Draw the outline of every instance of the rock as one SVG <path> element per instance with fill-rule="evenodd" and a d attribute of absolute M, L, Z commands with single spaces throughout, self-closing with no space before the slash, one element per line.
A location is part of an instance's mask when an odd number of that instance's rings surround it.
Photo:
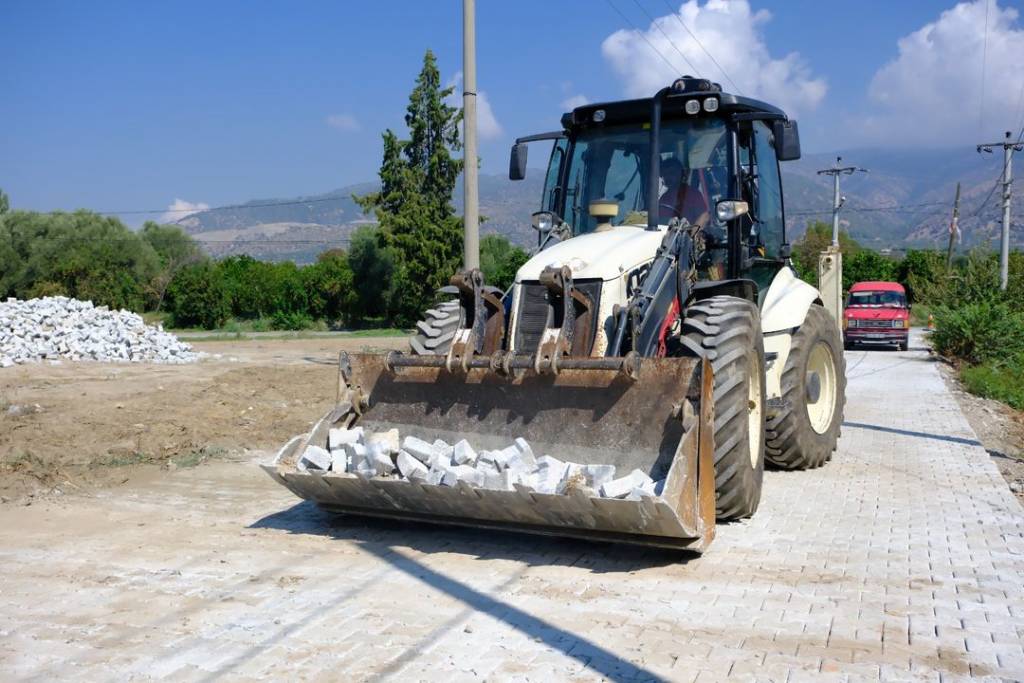
<path fill-rule="evenodd" d="M 393 455 L 397 454 L 400 449 L 399 429 L 392 429 L 384 432 L 371 432 L 365 435 L 364 441 L 371 449 L 376 448 L 381 452 Z"/>
<path fill-rule="evenodd" d="M 375 469 L 372 463 L 368 462 L 369 454 L 369 450 L 364 444 L 356 442 L 345 443 L 343 449 L 347 456 L 347 471 L 354 473 Z"/>
<path fill-rule="evenodd" d="M 614 478 L 615 467 L 611 465 L 582 465 L 574 463 L 568 463 L 562 480 L 557 489 L 557 493 L 569 493 L 575 490 L 581 490 L 589 495 L 593 495 L 601 486 Z"/>
<path fill-rule="evenodd" d="M 665 480 L 652 481 L 645 483 L 641 486 L 635 488 L 626 496 L 626 500 L 631 500 L 636 501 L 645 498 L 660 496 L 664 486 Z"/>
<path fill-rule="evenodd" d="M 648 484 L 652 484 L 653 480 L 645 473 L 638 469 L 634 469 L 631 473 L 623 477 L 606 482 L 599 487 L 600 493 L 603 497 L 614 498 L 622 498 L 631 493 L 634 489 L 641 488 Z"/>
<path fill-rule="evenodd" d="M 328 435 L 328 447 L 332 450 L 344 449 L 347 444 L 363 443 L 365 434 L 363 427 L 357 427 L 353 429 L 341 428 L 334 428 L 329 430 Z"/>
<path fill-rule="evenodd" d="M 373 466 L 378 475 L 383 476 L 393 473 L 395 469 L 394 454 L 390 452 L 389 444 L 376 443 L 372 443 L 368 446 L 369 454 L 367 459 Z"/>
<path fill-rule="evenodd" d="M 416 480 L 422 481 L 426 479 L 428 468 L 420 460 L 404 450 L 399 452 L 397 459 L 397 466 L 400 473 L 403 477 L 411 481 Z"/>
<path fill-rule="evenodd" d="M 325 449 L 318 446 L 310 445 L 305 450 L 299 461 L 299 469 L 314 469 L 326 471 L 330 468 L 332 459 L 330 453 Z"/>
<path fill-rule="evenodd" d="M 476 452 L 464 438 L 454 445 L 452 457 L 452 462 L 457 465 L 473 465 L 476 463 L 478 456 Z"/>
<path fill-rule="evenodd" d="M 424 464 L 428 464 L 433 460 L 442 456 L 443 451 L 436 446 L 423 440 L 413 436 L 406 436 L 401 445 L 401 450 L 415 458 Z"/>
<path fill-rule="evenodd" d="M 472 466 L 466 465 L 455 465 L 447 470 L 442 480 L 442 484 L 448 486 L 454 486 L 460 481 L 464 482 L 472 486 L 481 487 L 484 483 L 484 474 Z"/>

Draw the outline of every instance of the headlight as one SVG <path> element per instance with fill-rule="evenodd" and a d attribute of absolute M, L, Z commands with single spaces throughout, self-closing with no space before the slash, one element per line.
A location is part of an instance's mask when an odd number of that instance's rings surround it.
<path fill-rule="evenodd" d="M 701 104 L 699 100 L 690 100 L 685 103 L 685 110 L 687 114 L 692 115 L 699 113 L 701 108 Z"/>
<path fill-rule="evenodd" d="M 533 228 L 540 232 L 544 233 L 552 229 L 554 222 L 553 215 L 549 212 L 540 211 L 531 215 Z"/>
<path fill-rule="evenodd" d="M 853 328 L 859 327 L 858 326 L 858 320 L 856 319 L 848 319 L 847 321 L 848 327 Z"/>
<path fill-rule="evenodd" d="M 705 100 L 704 99 L 703 106 L 705 112 L 712 113 L 718 110 L 719 106 L 719 102 L 717 98 L 712 97 Z"/>
<path fill-rule="evenodd" d="M 897 319 L 892 321 L 892 327 L 897 328 L 903 328 L 904 324 L 903 320 Z"/>

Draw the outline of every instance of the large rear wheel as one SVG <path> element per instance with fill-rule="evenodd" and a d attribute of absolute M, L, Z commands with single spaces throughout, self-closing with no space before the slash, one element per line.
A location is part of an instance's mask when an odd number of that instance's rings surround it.
<path fill-rule="evenodd" d="M 755 304 L 744 299 L 728 296 L 716 296 L 698 302 L 687 308 L 679 340 L 684 354 L 706 357 L 711 363 L 714 374 L 714 416 L 716 515 L 720 521 L 750 517 L 759 505 L 762 487 L 765 451 L 765 411 L 764 354 L 759 312 Z"/>
<path fill-rule="evenodd" d="M 804 322 L 793 335 L 791 348 L 781 378 L 781 407 L 767 422 L 767 457 L 769 462 L 786 469 L 813 469 L 826 464 L 836 446 L 843 417 L 846 379 L 842 342 L 835 322 L 821 305 L 811 305 Z"/>
<path fill-rule="evenodd" d="M 461 313 L 458 301 L 450 300 L 439 304 L 434 308 L 426 311 L 424 319 L 416 323 L 416 333 L 410 339 L 410 350 L 413 355 L 445 355 L 448 351 L 455 333 L 459 325 Z"/>

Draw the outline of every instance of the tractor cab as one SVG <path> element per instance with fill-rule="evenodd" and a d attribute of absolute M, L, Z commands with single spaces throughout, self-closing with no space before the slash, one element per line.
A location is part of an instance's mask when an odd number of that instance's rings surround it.
<path fill-rule="evenodd" d="M 519 138 L 511 150 L 510 179 L 525 178 L 528 143 L 546 139 L 554 142 L 545 178 L 541 212 L 533 217 L 543 242 L 547 230 L 562 226 L 564 233 L 574 237 L 596 232 L 631 228 L 662 233 L 674 218 L 702 227 L 701 280 L 748 279 L 762 292 L 788 257 L 779 162 L 800 157 L 797 127 L 781 110 L 761 102 L 721 92 L 719 84 L 685 76 L 651 98 L 585 105 L 562 116 L 563 131 Z"/>

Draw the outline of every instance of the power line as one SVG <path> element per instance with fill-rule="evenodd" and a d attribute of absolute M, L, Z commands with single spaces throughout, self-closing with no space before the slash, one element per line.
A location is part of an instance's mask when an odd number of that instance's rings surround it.
<path fill-rule="evenodd" d="M 669 5 L 668 0 L 662 0 L 666 7 L 697 44 L 712 61 L 722 73 L 733 87 L 738 94 L 742 94 L 738 86 L 710 52 L 704 46 L 696 35 L 689 28 L 683 21 L 678 12 Z"/>
<path fill-rule="evenodd" d="M 661 51 L 657 49 L 647 37 L 645 33 L 638 28 L 611 0 L 606 0 L 607 4 L 631 27 L 634 29 L 647 44 L 669 67 L 674 72 L 678 72 L 674 65 L 667 58 Z M 681 76 L 683 74 L 677 74 Z"/>
<path fill-rule="evenodd" d="M 662 28 L 658 22 L 652 17 L 638 0 L 633 0 L 634 4 L 646 15 L 651 22 L 668 41 L 670 45 L 682 58 L 692 70 L 694 76 L 700 76 L 699 71 L 695 65 L 689 60 L 681 50 Z"/>

